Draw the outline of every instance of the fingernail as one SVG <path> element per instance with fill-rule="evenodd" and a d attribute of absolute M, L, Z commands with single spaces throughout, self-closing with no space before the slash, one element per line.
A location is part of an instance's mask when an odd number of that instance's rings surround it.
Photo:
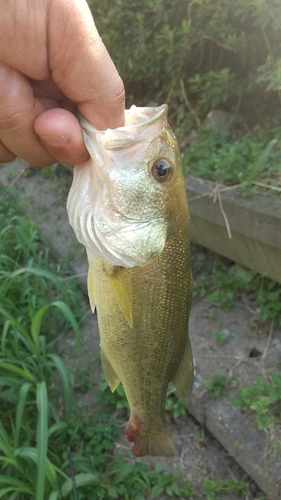
<path fill-rule="evenodd" d="M 70 142 L 70 138 L 66 136 L 53 135 L 45 136 L 40 135 L 40 137 L 41 141 L 51 146 L 60 147 L 66 146 Z"/>

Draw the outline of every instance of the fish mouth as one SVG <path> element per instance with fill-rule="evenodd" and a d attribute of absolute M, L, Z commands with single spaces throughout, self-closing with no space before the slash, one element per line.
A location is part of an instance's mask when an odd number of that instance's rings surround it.
<path fill-rule="evenodd" d="M 163 125 L 167 123 L 168 105 L 164 104 L 160 106 L 147 108 L 145 107 L 137 107 L 133 104 L 130 109 L 125 110 L 125 126 L 114 129 L 109 129 L 102 131 L 95 129 L 80 113 L 78 117 L 83 131 L 85 143 L 91 155 L 89 138 L 95 137 L 98 143 L 102 143 L 105 150 L 110 151 L 119 151 L 129 149 L 139 143 L 148 140 L 150 141 L 161 133 Z"/>
<path fill-rule="evenodd" d="M 153 124 L 161 118 L 163 117 L 167 118 L 168 108 L 167 103 L 157 107 L 145 107 L 141 108 L 134 105 L 132 105 L 130 109 L 125 111 L 125 126 L 117 128 L 116 130 L 123 129 L 123 130 L 133 125 L 140 128 L 144 126 L 149 126 Z"/>

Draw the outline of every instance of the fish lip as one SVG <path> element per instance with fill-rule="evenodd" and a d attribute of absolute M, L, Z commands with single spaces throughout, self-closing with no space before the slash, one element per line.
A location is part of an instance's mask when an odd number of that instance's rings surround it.
<path fill-rule="evenodd" d="M 126 125 L 126 121 L 124 127 L 119 127 L 115 130 L 120 130 L 126 129 L 133 126 L 139 128 L 145 127 L 150 125 L 157 121 L 161 118 L 167 116 L 168 112 L 168 106 L 167 104 L 163 104 L 163 105 L 156 107 L 143 108 L 138 108 L 134 105 L 132 105 L 130 109 L 125 111 L 125 115 L 129 116 L 135 109 L 138 109 L 138 113 L 140 109 L 141 109 L 141 113 L 147 117 L 151 114 L 150 118 L 145 119 L 134 124 L 132 124 Z"/>
<path fill-rule="evenodd" d="M 114 129 L 99 130 L 89 123 L 80 112 L 77 112 L 77 117 L 82 123 L 82 129 L 84 124 L 90 125 L 92 131 L 102 135 L 106 134 L 107 130 L 111 131 L 122 132 L 127 132 L 130 128 L 134 127 L 139 128 L 146 127 L 152 124 L 162 117 L 166 117 L 168 113 L 168 104 L 164 104 L 157 107 L 138 107 L 133 104 L 129 110 L 125 110 L 125 125 Z M 138 114 L 142 113 L 141 114 L 140 118 L 144 118 L 142 120 L 135 123 L 126 124 L 126 122 L 131 116 L 135 110 L 138 110 Z"/>
<path fill-rule="evenodd" d="M 129 149 L 135 145 L 146 141 L 150 142 L 161 134 L 163 126 L 167 125 L 168 104 L 164 104 L 160 106 L 148 108 L 143 107 L 141 108 L 132 105 L 130 109 L 125 111 L 125 126 L 113 129 L 99 130 L 92 125 L 79 113 L 78 116 L 83 134 L 86 147 L 87 147 L 89 137 L 95 137 L 97 143 L 102 143 L 104 149 L 108 151 L 122 151 Z"/>

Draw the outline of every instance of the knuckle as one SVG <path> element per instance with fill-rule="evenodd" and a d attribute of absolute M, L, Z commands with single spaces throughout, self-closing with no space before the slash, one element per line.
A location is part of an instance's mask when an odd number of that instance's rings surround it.
<path fill-rule="evenodd" d="M 24 113 L 22 113 L 16 110 L 14 106 L 8 106 L 10 107 L 4 106 L 0 107 L 0 130 L 11 133 L 20 128 L 25 121 L 25 118 Z"/>

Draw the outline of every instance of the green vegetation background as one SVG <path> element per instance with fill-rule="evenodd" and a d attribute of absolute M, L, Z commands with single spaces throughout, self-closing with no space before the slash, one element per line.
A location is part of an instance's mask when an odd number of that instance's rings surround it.
<path fill-rule="evenodd" d="M 234 112 L 238 107 L 243 110 L 243 114 L 255 115 L 255 119 L 263 121 L 274 112 L 280 103 L 281 59 L 280 51 L 281 5 L 279 0 L 140 0 L 136 3 L 131 0 L 102 0 L 89 0 L 96 24 L 105 43 L 125 83 L 129 103 L 145 104 L 150 100 L 169 103 L 180 124 L 186 113 L 186 102 L 183 86 L 188 97 L 192 102 L 199 117 L 203 118 L 209 110 L 222 106 L 226 110 Z"/>
<path fill-rule="evenodd" d="M 281 0 L 140 0 L 136 2 L 129 0 L 88 0 L 98 29 L 124 81 L 127 95 L 127 107 L 132 104 L 143 106 L 168 103 L 170 121 L 178 139 L 183 153 L 183 165 L 189 165 L 188 174 L 222 182 L 248 184 L 257 179 L 280 187 L 281 127 L 280 115 L 281 91 Z M 216 109 L 230 112 L 235 125 L 231 137 L 218 137 L 202 124 L 209 111 Z M 199 130 L 200 135 L 189 135 L 192 129 Z"/>

